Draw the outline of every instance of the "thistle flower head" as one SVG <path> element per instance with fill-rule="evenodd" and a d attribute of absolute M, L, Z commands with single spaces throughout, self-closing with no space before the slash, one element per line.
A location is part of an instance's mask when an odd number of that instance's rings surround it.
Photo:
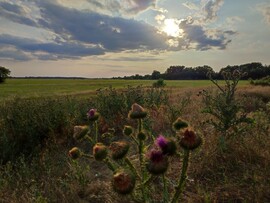
<path fill-rule="evenodd" d="M 96 143 L 94 147 L 93 148 L 93 155 L 95 159 L 95 160 L 100 161 L 104 160 L 107 156 L 108 152 L 107 147 L 102 143 Z"/>
<path fill-rule="evenodd" d="M 74 147 L 69 151 L 68 155 L 73 159 L 79 159 L 77 158 L 81 157 L 82 154 L 79 148 L 75 147 Z"/>
<path fill-rule="evenodd" d="M 149 172 L 155 175 L 158 175 L 163 173 L 166 172 L 166 171 L 168 167 L 168 160 L 167 156 L 164 155 L 162 151 L 156 149 L 152 149 L 147 155 L 146 160 L 146 167 Z"/>
<path fill-rule="evenodd" d="M 156 140 L 156 144 L 162 149 L 166 148 L 168 143 L 166 138 L 164 136 L 160 135 L 159 136 Z"/>
<path fill-rule="evenodd" d="M 96 109 L 90 109 L 87 113 L 87 118 L 91 121 L 95 121 L 99 118 L 99 114 Z"/>
<path fill-rule="evenodd" d="M 178 119 L 173 123 L 173 128 L 177 131 L 184 128 L 188 127 L 188 123 L 180 118 L 176 118 Z"/>
<path fill-rule="evenodd" d="M 127 142 L 123 141 L 120 141 L 116 142 L 112 142 L 110 146 L 111 154 L 113 159 L 118 160 L 116 159 L 121 159 L 126 155 L 128 151 L 130 146 L 129 145 Z"/>
<path fill-rule="evenodd" d="M 135 182 L 136 180 L 134 175 L 129 171 L 123 169 L 119 169 L 121 170 L 116 171 L 114 175 L 113 174 L 112 185 L 114 190 L 118 193 L 123 194 L 127 194 L 131 193 L 135 186 Z"/>
<path fill-rule="evenodd" d="M 181 138 L 180 139 L 180 146 L 185 149 L 188 150 L 193 150 L 200 146 L 202 142 L 202 138 L 196 133 L 192 130 L 187 128 L 188 129 L 185 129 Z"/>
<path fill-rule="evenodd" d="M 137 135 L 137 137 L 138 139 L 143 141 L 144 140 L 146 139 L 147 135 L 145 131 L 140 131 Z"/>
<path fill-rule="evenodd" d="M 139 105 L 136 103 L 134 103 L 131 108 L 132 108 L 128 115 L 129 118 L 134 119 L 141 119 L 146 117 L 147 113 L 144 108 Z"/>
<path fill-rule="evenodd" d="M 127 136 L 130 136 L 133 132 L 133 128 L 131 126 L 125 125 L 123 130 L 123 134 Z"/>
<path fill-rule="evenodd" d="M 74 132 L 73 137 L 78 140 L 79 140 L 85 137 L 85 136 L 88 132 L 89 131 L 89 127 L 85 125 L 86 126 L 74 126 Z"/>
<path fill-rule="evenodd" d="M 160 135 L 156 140 L 156 145 L 159 146 L 162 151 L 162 153 L 168 155 L 172 155 L 176 153 L 176 144 L 174 140 L 167 138 L 163 137 L 165 136 Z"/>

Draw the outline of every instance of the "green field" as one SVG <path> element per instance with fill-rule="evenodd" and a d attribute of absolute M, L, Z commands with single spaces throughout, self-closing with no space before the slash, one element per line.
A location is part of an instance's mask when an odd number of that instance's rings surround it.
<path fill-rule="evenodd" d="M 101 79 L 7 79 L 5 83 L 0 85 L 0 99 L 4 99 L 9 98 L 16 96 L 23 97 L 29 97 L 52 96 L 58 95 L 81 94 L 86 94 L 94 91 L 101 88 L 105 88 L 111 86 L 114 88 L 123 88 L 129 86 L 127 85 L 134 86 L 142 85 L 147 87 L 152 85 L 154 81 L 152 80 L 123 80 Z M 211 85 L 211 82 L 208 80 L 180 80 L 176 81 L 165 81 L 167 87 L 177 87 L 181 88 L 186 87 L 202 87 Z M 241 85 L 248 84 L 248 81 L 241 81 Z"/>

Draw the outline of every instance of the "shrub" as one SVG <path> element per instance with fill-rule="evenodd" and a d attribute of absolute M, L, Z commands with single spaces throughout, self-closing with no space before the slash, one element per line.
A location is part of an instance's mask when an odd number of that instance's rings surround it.
<path fill-rule="evenodd" d="M 216 92 L 211 92 L 208 90 L 204 90 L 199 93 L 202 97 L 202 101 L 204 106 L 202 112 L 209 114 L 215 119 L 208 119 L 206 122 L 212 125 L 220 134 L 220 141 L 224 143 L 224 139 L 232 136 L 233 135 L 238 135 L 245 127 L 241 128 L 241 123 L 251 123 L 252 119 L 248 118 L 246 113 L 244 112 L 240 102 L 236 100 L 235 96 L 237 85 L 243 74 L 237 71 L 232 72 L 234 73 L 224 72 L 223 75 L 225 83 L 225 86 L 219 85 L 217 81 L 211 78 L 211 75 L 209 75 L 211 81 L 217 88 Z"/>
<path fill-rule="evenodd" d="M 163 79 L 159 78 L 161 79 L 158 79 L 157 81 L 153 83 L 153 87 L 155 88 L 159 88 L 167 86 L 166 85 Z"/>
<path fill-rule="evenodd" d="M 267 76 L 260 79 L 256 80 L 252 80 L 251 79 L 250 84 L 254 85 L 269 86 L 270 86 L 270 76 Z"/>
<path fill-rule="evenodd" d="M 88 101 L 84 100 L 77 101 L 75 98 L 67 97 L 61 98 L 36 98 L 26 99 L 16 98 L 4 101 L 0 106 L 0 129 L 1 127 L 0 136 L 0 159 L 4 162 L 15 159 L 20 155 L 24 154 L 25 156 L 29 156 L 34 153 L 38 153 L 40 148 L 45 147 L 47 141 L 53 141 L 61 139 L 66 140 L 68 135 L 72 125 L 83 121 L 83 116 L 81 110 L 86 110 L 85 106 L 90 104 Z M 65 136 L 61 135 L 65 133 Z"/>

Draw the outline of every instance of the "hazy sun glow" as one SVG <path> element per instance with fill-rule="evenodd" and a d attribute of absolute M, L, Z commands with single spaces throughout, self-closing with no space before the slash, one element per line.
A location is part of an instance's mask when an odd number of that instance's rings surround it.
<path fill-rule="evenodd" d="M 181 33 L 181 31 L 183 30 L 179 29 L 179 26 L 176 20 L 174 19 L 165 19 L 164 22 L 164 26 L 162 30 L 169 36 L 176 37 L 178 37 Z"/>

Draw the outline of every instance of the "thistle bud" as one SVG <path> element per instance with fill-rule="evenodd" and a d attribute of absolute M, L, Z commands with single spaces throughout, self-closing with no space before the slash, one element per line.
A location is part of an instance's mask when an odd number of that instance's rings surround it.
<path fill-rule="evenodd" d="M 136 103 L 135 102 L 132 106 L 131 112 L 130 110 L 128 116 L 128 117 L 132 119 L 141 119 L 146 117 L 147 113 L 144 108 L 139 105 Z"/>
<path fill-rule="evenodd" d="M 147 156 L 146 163 L 146 167 L 148 171 L 152 174 L 157 175 L 165 173 L 168 167 L 168 160 L 167 156 L 164 155 L 161 150 L 152 149 Z"/>
<path fill-rule="evenodd" d="M 121 170 L 116 171 L 114 175 L 113 174 L 112 185 L 114 190 L 118 193 L 123 194 L 127 194 L 131 193 L 135 186 L 135 184 L 136 180 L 134 175 L 129 171 L 123 169 L 119 169 Z"/>
<path fill-rule="evenodd" d="M 118 160 L 116 159 L 121 159 L 126 155 L 128 151 L 130 146 L 129 145 L 127 142 L 123 141 L 120 141 L 116 142 L 112 142 L 110 146 L 111 154 L 113 159 Z"/>
<path fill-rule="evenodd" d="M 156 145 L 159 146 L 162 151 L 162 153 L 167 155 L 172 155 L 176 153 L 176 142 L 175 144 L 174 140 L 163 137 L 165 136 L 160 135 L 157 139 L 156 141 Z"/>
<path fill-rule="evenodd" d="M 101 161 L 106 158 L 108 153 L 107 148 L 103 143 L 96 143 L 93 148 L 93 155 L 95 159 L 95 160 L 100 161 Z"/>
<path fill-rule="evenodd" d="M 192 130 L 190 129 L 186 129 L 183 133 L 182 137 L 180 139 L 180 146 L 185 149 L 188 150 L 193 150 L 197 148 L 201 145 L 202 141 L 202 138 L 198 135 Z"/>
<path fill-rule="evenodd" d="M 184 128 L 188 127 L 188 123 L 180 118 L 178 118 L 173 124 L 173 128 L 177 131 Z"/>
<path fill-rule="evenodd" d="M 143 141 L 143 140 L 147 139 L 145 138 L 147 137 L 145 132 L 143 131 L 142 131 L 138 133 L 137 136 L 138 139 Z"/>
<path fill-rule="evenodd" d="M 123 134 L 127 136 L 130 136 L 133 132 L 133 128 L 130 126 L 125 125 L 123 130 Z"/>
<path fill-rule="evenodd" d="M 82 154 L 79 148 L 75 147 L 74 147 L 69 151 L 68 155 L 73 159 L 79 159 L 77 158 L 81 157 Z"/>
<path fill-rule="evenodd" d="M 78 140 L 83 139 L 85 136 L 89 131 L 89 127 L 87 126 L 74 126 L 74 132 L 73 137 Z"/>
<path fill-rule="evenodd" d="M 99 113 L 95 110 L 97 109 L 90 109 L 87 114 L 87 118 L 91 121 L 95 121 L 98 120 L 99 116 Z"/>

